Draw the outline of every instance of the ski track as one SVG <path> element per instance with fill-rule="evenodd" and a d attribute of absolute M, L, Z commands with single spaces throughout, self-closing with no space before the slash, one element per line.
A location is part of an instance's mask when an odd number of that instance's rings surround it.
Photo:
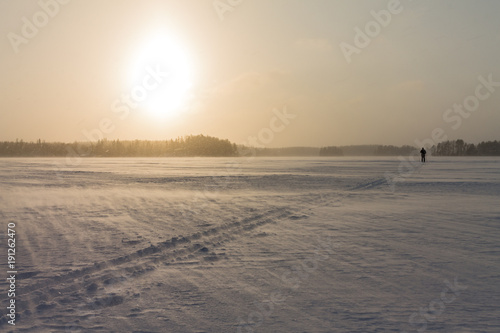
<path fill-rule="evenodd" d="M 331 205 L 333 201 L 338 205 L 346 195 L 338 194 L 322 194 L 318 196 L 307 196 L 302 202 L 305 208 L 294 212 L 281 208 L 272 209 L 263 214 L 256 214 L 240 221 L 226 222 L 219 226 L 201 232 L 197 232 L 187 236 L 174 237 L 166 241 L 145 247 L 126 255 L 103 261 L 93 263 L 92 265 L 68 272 L 61 272 L 55 276 L 39 278 L 40 271 L 25 271 L 17 276 L 23 281 L 23 296 L 28 298 L 19 305 L 26 310 L 19 314 L 21 318 L 33 316 L 43 316 L 44 312 L 64 307 L 65 303 L 83 302 L 79 307 L 96 309 L 118 305 L 124 302 L 123 297 L 111 293 L 101 298 L 94 299 L 89 303 L 84 299 L 92 299 L 100 288 L 123 283 L 131 279 L 135 279 L 156 269 L 158 265 L 177 265 L 189 263 L 195 260 L 218 260 L 215 250 L 227 241 L 247 236 L 255 229 L 269 223 L 275 223 L 283 219 L 298 219 L 307 217 L 304 212 L 326 205 Z M 61 226 L 55 226 L 50 223 L 45 225 L 46 231 L 56 236 L 55 241 L 63 248 L 71 249 L 70 241 L 58 235 L 57 231 Z M 348 191 L 354 191 L 374 188 L 386 184 L 383 178 L 359 184 Z M 36 235 L 27 235 L 26 240 L 28 249 L 39 247 Z M 37 219 L 41 218 L 35 209 L 26 208 L 25 213 L 32 215 Z M 36 251 L 29 251 L 30 255 L 36 255 L 30 261 L 37 262 Z M 72 292 L 72 299 L 68 300 L 66 295 Z M 74 290 L 84 291 L 75 295 Z M 82 172 L 71 172 L 76 175 Z M 147 183 L 152 181 L 139 180 Z"/>
<path fill-rule="evenodd" d="M 227 216 L 217 224 L 206 222 L 199 214 L 204 208 L 198 208 L 199 201 L 187 202 L 194 209 L 183 213 L 182 217 L 190 222 L 178 222 L 178 226 L 187 228 L 187 235 L 178 234 L 165 240 L 149 237 L 149 246 L 143 235 L 122 232 L 124 221 L 131 224 L 140 222 L 145 235 L 154 235 L 164 216 L 179 219 L 179 214 L 168 215 L 168 210 L 175 208 L 175 203 L 159 210 L 158 201 L 125 197 L 120 203 L 124 208 L 113 210 L 113 202 L 106 197 L 92 199 L 84 219 L 75 212 L 71 219 L 63 218 L 72 211 L 62 203 L 55 202 L 48 208 L 41 211 L 35 207 L 25 207 L 21 204 L 7 213 L 0 211 L 2 221 L 19 223 L 18 233 L 22 235 L 23 259 L 22 269 L 17 277 L 22 296 L 18 301 L 19 332 L 63 332 L 88 331 L 105 332 L 110 330 L 99 322 L 90 327 L 88 322 L 104 309 L 115 307 L 139 298 L 141 293 L 135 287 L 138 281 L 170 267 L 208 266 L 229 259 L 223 246 L 233 242 L 248 244 L 259 238 L 268 236 L 265 227 L 276 223 L 281 228 L 286 227 L 288 221 L 298 221 L 311 218 L 312 212 L 344 206 L 363 201 L 369 205 L 377 199 L 405 198 L 406 192 L 392 193 L 386 178 L 380 175 L 356 181 L 353 186 L 351 181 L 338 181 L 339 187 L 328 190 L 328 177 L 305 175 L 295 178 L 288 174 L 260 176 L 256 175 L 232 177 L 232 182 L 211 185 L 220 191 L 237 190 L 260 177 L 263 190 L 287 177 L 299 186 L 302 178 L 314 185 L 296 193 L 288 188 L 268 196 L 280 199 L 270 204 L 265 196 L 251 197 L 252 205 L 260 204 L 261 210 L 245 207 L 243 198 L 227 203 L 233 209 L 226 212 L 227 207 L 219 206 L 222 200 L 205 192 L 202 199 L 215 217 Z M 461 234 L 468 234 L 466 239 L 483 237 L 488 224 L 483 224 L 478 231 L 471 230 L 467 223 L 459 221 L 455 222 L 453 234 L 448 226 L 441 227 L 444 235 L 440 247 L 431 244 L 429 249 L 422 251 L 421 257 L 405 257 L 405 253 L 419 253 L 418 243 L 407 244 L 407 249 L 396 249 L 398 228 L 394 229 L 394 242 L 388 245 L 384 239 L 371 239 L 372 231 L 377 231 L 369 219 L 378 218 L 373 211 L 364 219 L 365 212 L 346 209 L 338 219 L 356 217 L 356 229 L 348 228 L 350 234 L 355 233 L 357 238 L 336 251 L 334 274 L 343 274 L 363 280 L 375 289 L 366 291 L 365 297 L 380 298 L 384 288 L 395 290 L 402 289 L 397 283 L 387 282 L 385 276 L 373 274 L 382 266 L 361 260 L 366 251 L 381 255 L 380 261 L 392 260 L 404 270 L 409 259 L 412 271 L 428 271 L 420 278 L 432 280 L 435 274 L 420 258 L 431 255 L 432 251 L 439 251 L 446 257 L 470 255 L 466 247 L 458 253 L 441 246 L 448 241 L 451 248 Z M 63 172 L 62 177 L 70 177 L 61 183 L 34 185 L 43 188 L 65 188 L 71 180 L 71 187 L 84 187 L 87 177 L 95 188 L 105 187 L 92 179 L 107 176 L 113 185 L 120 187 L 133 181 L 135 176 L 121 175 L 106 171 L 90 172 L 77 170 Z M 214 177 L 190 177 L 175 179 L 151 176 L 138 179 L 135 183 L 150 186 L 169 185 L 174 190 L 184 182 L 190 190 Z M 493 259 L 500 251 L 493 234 L 491 239 L 483 239 L 488 251 L 480 251 L 476 259 L 478 266 L 496 265 Z M 356 321 L 366 322 L 377 321 L 381 309 L 371 311 L 369 307 L 362 313 L 335 312 L 347 322 Z M 35 170 L 31 175 L 28 162 L 21 175 L 2 183 L 10 187 L 23 186 L 39 176 Z M 99 260 L 89 261 L 86 255 L 65 269 L 65 263 L 80 257 L 81 250 L 73 244 L 86 244 L 90 254 L 100 250 Z M 192 308 L 206 303 L 190 289 L 184 294 L 180 292 L 180 300 Z M 47 239 L 38 238 L 39 233 L 51 236 L 49 245 L 66 251 L 58 262 L 52 253 L 43 252 Z M 16 220 L 19 213 L 32 221 L 43 221 L 43 227 L 25 228 Z M 76 232 L 70 236 L 60 233 L 61 229 L 70 230 L 76 221 L 93 233 Z M 405 190 L 409 188 L 418 192 L 426 183 L 421 181 L 396 184 Z M 123 255 L 118 256 L 107 245 L 120 238 Z M 46 272 L 37 269 L 39 261 L 54 264 L 54 270 Z M 309 324 L 319 327 L 329 327 L 327 323 L 311 315 Z M 351 283 L 338 281 L 338 292 L 349 291 Z M 359 306 L 354 295 L 351 300 L 344 298 L 346 308 Z M 289 309 L 291 317 L 299 317 L 304 310 L 297 307 Z M 425 168 L 420 166 L 412 173 L 416 177 L 425 177 Z M 405 231 L 419 233 L 422 227 L 407 225 Z M 103 235 L 102 246 L 95 243 L 92 233 Z M 251 262 L 246 263 L 233 252 L 232 257 L 251 270 Z M 171 321 L 172 328 L 185 329 L 183 322 Z M 327 229 L 342 231 L 346 225 L 333 226 L 325 225 Z M 237 331 L 236 318 L 229 317 L 224 321 L 236 323 L 230 330 Z M 200 326 L 210 327 L 210 323 L 198 318 Z M 191 314 L 184 308 L 178 308 L 187 319 Z M 489 324 L 483 331 L 493 332 L 496 326 Z M 381 213 L 380 220 L 397 217 Z M 444 261 L 434 263 L 439 267 L 451 263 Z M 6 327 L 6 318 L 2 317 L 0 328 Z M 277 323 L 270 323 L 270 329 L 280 327 Z M 339 327 L 340 331 L 350 331 L 350 327 Z M 414 311 L 427 304 L 417 304 Z M 148 207 L 139 211 L 137 205 Z M 47 203 L 40 198 L 41 207 Z M 281 259 L 277 258 L 277 265 L 282 265 Z M 7 283 L 1 282 L 0 287 L 5 288 Z M 379 322 L 381 328 L 387 323 Z M 243 283 L 241 289 L 248 289 Z"/>
<path fill-rule="evenodd" d="M 17 276 L 21 279 L 31 283 L 23 287 L 23 293 L 27 297 L 26 304 L 20 304 L 25 310 L 19 316 L 26 317 L 34 314 L 41 315 L 48 310 L 53 310 L 61 304 L 68 303 L 64 299 L 64 295 L 75 290 L 86 290 L 85 294 L 79 293 L 76 297 L 81 300 L 94 296 L 99 287 L 119 284 L 147 273 L 156 269 L 158 264 L 171 265 L 184 264 L 195 259 L 202 260 L 218 260 L 215 250 L 227 241 L 249 236 L 253 230 L 270 223 L 275 223 L 284 219 L 298 219 L 308 217 L 302 214 L 312 208 L 317 208 L 332 202 L 330 197 L 334 197 L 338 204 L 343 197 L 338 195 L 323 195 L 319 198 L 307 198 L 304 202 L 306 207 L 302 210 L 294 212 L 281 208 L 273 209 L 263 214 L 259 214 L 237 221 L 224 223 L 220 226 L 186 236 L 174 237 L 169 240 L 137 250 L 133 253 L 104 261 L 94 263 L 90 266 L 38 280 L 39 271 L 25 271 Z M 95 300 L 85 306 L 95 308 L 114 306 L 123 303 L 122 297 L 111 294 L 101 299 Z M 352 190 L 371 188 L 382 185 L 384 181 L 376 180 L 357 186 Z M 57 242 L 64 248 L 71 248 L 69 241 L 63 238 L 58 238 Z M 49 225 L 47 230 L 56 235 L 56 228 Z M 33 209 L 27 209 L 30 214 L 38 214 Z M 36 236 L 27 238 L 36 240 Z"/>

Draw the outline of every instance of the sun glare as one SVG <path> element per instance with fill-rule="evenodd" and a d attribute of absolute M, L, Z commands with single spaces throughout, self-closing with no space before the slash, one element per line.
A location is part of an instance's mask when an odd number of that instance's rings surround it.
<path fill-rule="evenodd" d="M 131 96 L 132 101 L 137 104 L 151 115 L 158 117 L 169 117 L 178 115 L 188 107 L 192 84 L 192 63 L 187 52 L 181 43 L 177 40 L 164 34 L 157 34 L 145 42 L 140 48 L 136 57 L 133 62 L 130 72 Z"/>

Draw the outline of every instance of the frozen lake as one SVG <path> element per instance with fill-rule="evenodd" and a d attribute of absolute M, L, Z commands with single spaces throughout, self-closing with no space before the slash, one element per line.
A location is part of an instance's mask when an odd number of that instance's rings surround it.
<path fill-rule="evenodd" d="M 16 224 L 16 332 L 425 332 L 500 332 L 500 158 L 431 158 L 425 165 L 404 163 L 396 158 L 181 158 L 131 159 L 122 158 L 84 159 L 75 165 L 66 165 L 65 159 L 0 159 L 0 215 L 2 223 L 3 276 L 7 276 L 7 225 Z M 8 283 L 2 278 L 2 314 L 1 331 L 14 331 L 6 316 Z"/>

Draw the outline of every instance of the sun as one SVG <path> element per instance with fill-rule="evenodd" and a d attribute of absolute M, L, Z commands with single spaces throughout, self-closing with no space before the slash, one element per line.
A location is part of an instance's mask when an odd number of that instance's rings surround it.
<path fill-rule="evenodd" d="M 150 115 L 163 118 L 177 116 L 188 107 L 193 81 L 193 65 L 188 53 L 180 41 L 162 32 L 149 37 L 139 48 L 137 54 L 133 60 L 129 75 L 129 82 L 132 86 L 131 91 L 131 99 Z"/>

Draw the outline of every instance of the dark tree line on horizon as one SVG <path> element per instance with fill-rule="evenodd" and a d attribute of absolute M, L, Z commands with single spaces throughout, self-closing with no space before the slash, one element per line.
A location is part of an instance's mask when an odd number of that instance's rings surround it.
<path fill-rule="evenodd" d="M 322 147 L 319 152 L 319 156 L 344 156 L 344 154 L 341 148 L 339 147 L 333 146 L 329 146 L 327 147 Z"/>
<path fill-rule="evenodd" d="M 69 156 L 96 157 L 189 157 L 193 156 L 208 157 L 227 157 L 246 156 L 250 155 L 275 157 L 284 156 L 404 156 L 412 154 L 417 148 L 411 146 L 373 145 L 332 146 L 319 148 L 313 147 L 259 148 L 251 148 L 243 146 L 238 146 L 226 139 L 219 139 L 214 137 L 202 135 L 192 135 L 169 140 L 158 141 L 142 140 L 100 140 L 96 142 L 78 142 L 68 143 L 54 142 L 48 143 L 41 140 L 34 142 L 26 142 L 22 140 L 0 142 L 0 157 L 65 157 Z M 436 156 L 500 156 L 500 141 L 495 141 L 482 142 L 476 145 L 467 143 L 462 140 L 455 140 L 442 142 L 432 147 L 429 152 Z"/>
<path fill-rule="evenodd" d="M 432 147 L 432 154 L 436 156 L 500 156 L 500 141 L 492 141 L 482 142 L 476 145 L 467 143 L 460 139 L 456 140 L 442 142 Z"/>
<path fill-rule="evenodd" d="M 138 140 L 129 140 L 125 141 L 117 140 L 108 140 L 104 139 L 96 142 L 52 143 L 48 143 L 41 140 L 34 142 L 25 142 L 22 140 L 0 142 L 0 156 L 7 157 L 64 157 L 69 156 L 96 157 L 172 157 L 205 156 L 219 157 L 226 156 L 238 156 L 237 146 L 228 140 L 223 140 L 213 137 L 201 135 L 192 135 L 175 139 L 160 141 Z"/>
<path fill-rule="evenodd" d="M 320 149 L 320 156 L 389 156 L 408 155 L 415 150 L 415 147 L 405 145 L 400 147 L 395 146 L 391 145 L 353 145 L 351 146 L 332 146 L 324 147 Z"/>
<path fill-rule="evenodd" d="M 410 155 L 417 150 L 421 149 L 406 145 L 400 147 L 389 145 L 357 145 L 355 146 L 336 146 L 324 147 L 320 149 L 320 156 L 405 156 Z M 467 143 L 460 139 L 457 140 L 441 142 L 430 149 L 430 153 L 435 156 L 500 156 L 500 141 L 492 141 L 482 142 L 476 145 Z"/>

